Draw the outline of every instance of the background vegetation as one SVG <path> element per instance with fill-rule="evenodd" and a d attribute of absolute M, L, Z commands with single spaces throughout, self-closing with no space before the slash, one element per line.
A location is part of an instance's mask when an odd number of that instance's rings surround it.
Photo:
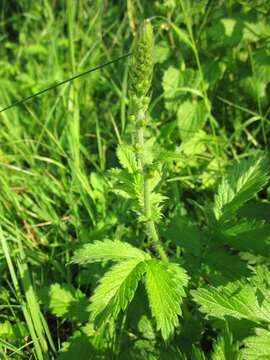
<path fill-rule="evenodd" d="M 139 25 L 146 18 L 152 18 L 155 36 L 155 66 L 149 115 L 151 121 L 150 136 L 169 153 L 178 154 L 166 167 L 160 191 L 166 196 L 159 233 L 168 255 L 173 261 L 182 264 L 190 278 L 186 297 L 182 306 L 183 316 L 173 338 L 165 343 L 150 316 L 142 287 L 128 309 L 106 333 L 96 332 L 89 318 L 89 298 L 108 264 L 68 265 L 76 249 L 87 243 L 102 239 L 122 240 L 143 249 L 146 237 L 142 225 L 136 222 L 128 199 L 122 199 L 113 191 L 115 183 L 108 175 L 108 170 L 119 165 L 116 155 L 117 144 L 130 139 L 133 130 L 129 119 L 128 74 L 131 62 L 126 58 L 40 96 L 22 105 L 0 113 L 0 326 L 0 350 L 2 359 L 165 359 L 235 359 L 241 351 L 244 359 L 270 359 L 268 324 L 263 319 L 269 318 L 270 304 L 262 309 L 266 315 L 250 316 L 254 312 L 252 306 L 249 315 L 226 312 L 204 309 L 203 292 L 195 292 L 192 297 L 189 292 L 204 285 L 214 286 L 229 297 L 221 302 L 224 308 L 241 280 L 251 277 L 253 290 L 263 283 L 265 287 L 257 297 L 259 304 L 269 295 L 269 187 L 264 187 L 257 197 L 242 207 L 241 218 L 250 217 L 251 228 L 219 235 L 210 247 L 204 229 L 211 221 L 210 212 L 216 187 L 227 166 L 258 151 L 265 150 L 269 144 L 270 120 L 270 45 L 269 4 L 267 0 L 168 0 L 161 1 L 57 0 L 1 0 L 0 5 L 0 108 L 62 80 L 130 52 L 132 41 Z M 245 287 L 240 296 L 243 302 L 255 295 Z M 268 343 L 268 352 L 259 355 L 259 349 L 266 348 Z"/>

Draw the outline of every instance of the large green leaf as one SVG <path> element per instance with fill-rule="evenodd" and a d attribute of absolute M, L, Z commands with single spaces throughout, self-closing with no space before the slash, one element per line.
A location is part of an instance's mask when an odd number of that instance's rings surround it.
<path fill-rule="evenodd" d="M 248 319 L 257 322 L 270 322 L 270 304 L 268 300 L 270 292 L 262 288 L 257 290 L 252 284 L 242 284 L 237 282 L 235 283 L 230 283 L 225 286 L 214 288 L 216 287 L 200 288 L 191 292 L 195 301 L 200 305 L 200 310 L 208 315 L 221 319 L 225 319 L 226 316 L 230 316 L 239 319 Z"/>
<path fill-rule="evenodd" d="M 175 327 L 179 324 L 178 315 L 181 315 L 181 305 L 182 299 L 185 294 L 184 288 L 187 284 L 188 278 L 184 270 L 176 264 L 172 263 L 167 263 L 157 260 L 151 260 L 146 262 L 146 274 L 145 283 L 152 315 L 155 317 L 157 323 L 157 327 L 161 332 L 164 339 L 168 339 L 173 332 Z"/>
<path fill-rule="evenodd" d="M 111 318 L 116 318 L 121 310 L 125 310 L 132 299 L 136 291 L 138 283 L 145 271 L 145 263 L 138 259 L 130 259 L 115 265 L 103 276 L 92 297 L 91 298 L 91 306 L 90 304 L 91 318 L 100 326 Z"/>
<path fill-rule="evenodd" d="M 242 359 L 253 360 L 265 360 L 270 359 L 270 331 L 265 329 L 259 328 L 258 327 L 255 331 L 256 335 L 249 337 L 244 340 L 244 347 L 241 352 L 242 356 Z"/>
<path fill-rule="evenodd" d="M 259 190 L 265 185 L 269 177 L 269 160 L 267 156 L 259 153 L 248 159 L 244 159 L 227 171 L 222 180 L 218 188 L 217 194 L 215 198 L 214 211 L 217 220 L 225 220 L 231 217 L 231 215 L 237 211 L 242 205 L 256 195 Z"/>
<path fill-rule="evenodd" d="M 229 222 L 221 226 L 217 234 L 218 239 L 232 247 L 241 251 L 251 252 L 251 253 L 268 257 L 270 253 L 270 225 L 263 220 L 243 219 L 233 222 Z"/>

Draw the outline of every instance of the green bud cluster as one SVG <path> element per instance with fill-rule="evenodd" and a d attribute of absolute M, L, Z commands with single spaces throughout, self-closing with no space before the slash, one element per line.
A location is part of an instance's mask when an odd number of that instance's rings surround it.
<path fill-rule="evenodd" d="M 153 58 L 154 42 L 153 31 L 152 26 L 149 20 L 145 20 L 142 24 L 140 29 L 135 40 L 134 54 L 133 58 L 133 62 L 130 75 L 130 93 L 133 105 L 137 110 L 140 109 L 146 111 L 149 103 L 149 97 L 147 96 L 149 92 L 151 84 L 153 71 Z"/>

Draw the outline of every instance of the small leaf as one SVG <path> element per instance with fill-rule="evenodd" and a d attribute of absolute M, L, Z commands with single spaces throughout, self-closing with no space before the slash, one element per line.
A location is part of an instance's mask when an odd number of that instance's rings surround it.
<path fill-rule="evenodd" d="M 135 153 L 134 152 L 132 146 L 125 144 L 119 144 L 117 147 L 116 153 L 120 163 L 124 169 L 126 169 L 129 173 L 133 174 L 134 173 L 138 170 L 138 166 Z"/>
<path fill-rule="evenodd" d="M 75 321 L 82 322 L 88 320 L 90 314 L 89 307 L 89 300 L 79 289 L 75 289 L 71 286 L 66 284 L 61 284 L 55 283 L 46 288 L 45 288 L 40 291 L 40 296 L 43 303 L 49 311 L 57 317 L 61 317 L 70 321 Z"/>
<path fill-rule="evenodd" d="M 145 284 L 149 300 L 151 311 L 156 320 L 158 330 L 161 330 L 162 335 L 165 340 L 171 336 L 175 327 L 179 325 L 178 315 L 181 315 L 181 305 L 182 299 L 185 294 L 184 288 L 187 284 L 188 278 L 184 270 L 176 264 L 172 263 L 167 263 L 157 260 L 151 260 L 146 263 L 146 275 Z"/>
<path fill-rule="evenodd" d="M 179 86 L 180 76 L 180 71 L 171 65 L 164 73 L 162 80 L 162 85 L 164 93 L 165 100 L 173 101 L 175 99 L 177 91 Z M 175 107 L 175 103 L 173 102 L 171 103 L 165 104 L 167 109 L 170 109 L 171 107 Z"/>
<path fill-rule="evenodd" d="M 182 42 L 188 47 L 192 49 L 193 47 L 193 46 L 189 38 L 187 33 L 183 30 L 177 26 L 173 23 L 171 23 L 172 28 L 173 28 L 176 33 L 178 37 L 180 42 Z"/>

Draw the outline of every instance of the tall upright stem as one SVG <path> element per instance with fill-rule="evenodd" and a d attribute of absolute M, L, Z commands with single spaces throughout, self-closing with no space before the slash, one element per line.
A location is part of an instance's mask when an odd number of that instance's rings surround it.
<path fill-rule="evenodd" d="M 131 72 L 130 81 L 130 90 L 131 100 L 133 107 L 133 120 L 135 121 L 136 131 L 136 139 L 139 148 L 138 155 L 138 160 L 140 169 L 142 176 L 142 187 L 143 201 L 142 210 L 146 224 L 147 233 L 160 257 L 164 261 L 169 261 L 163 248 L 158 235 L 152 215 L 152 196 L 151 180 L 148 169 L 149 164 L 147 164 L 147 148 L 145 145 L 145 141 L 146 115 L 149 103 L 149 98 L 148 96 L 151 85 L 154 62 L 153 53 L 154 55 L 154 38 L 152 26 L 149 20 L 145 20 L 142 25 L 140 30 L 136 36 L 134 52 L 134 60 Z"/>
<path fill-rule="evenodd" d="M 159 238 L 154 221 L 151 218 L 151 188 L 150 179 L 146 172 L 145 159 L 146 151 L 144 137 L 144 125 L 137 127 L 137 139 L 140 146 L 140 150 L 138 157 L 139 162 L 143 178 L 143 190 L 142 188 L 143 194 L 144 206 L 143 210 L 146 221 L 146 227 L 148 235 L 149 235 L 156 250 L 162 260 L 167 262 L 168 258 Z"/>

